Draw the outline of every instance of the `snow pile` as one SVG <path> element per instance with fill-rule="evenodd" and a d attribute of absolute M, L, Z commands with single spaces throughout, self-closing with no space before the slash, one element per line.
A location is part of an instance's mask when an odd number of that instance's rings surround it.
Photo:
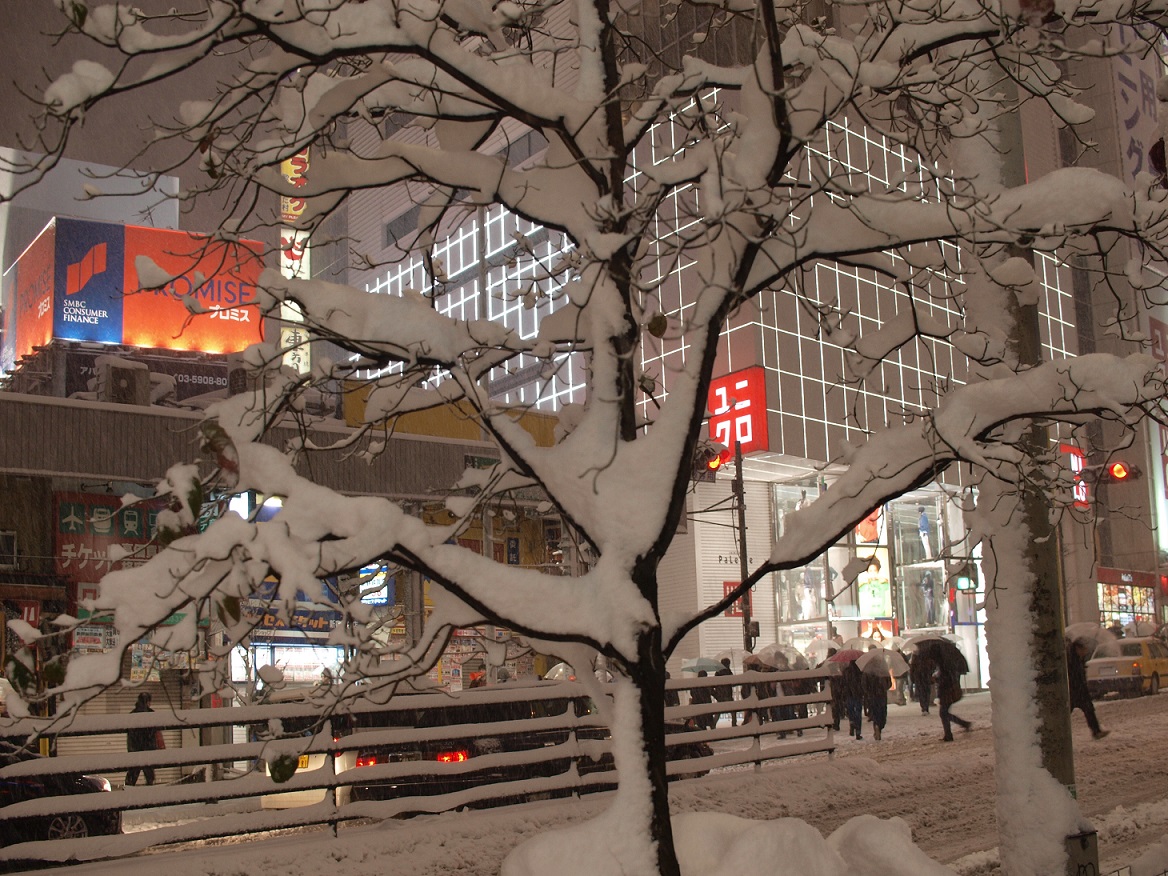
<path fill-rule="evenodd" d="M 908 825 L 900 818 L 884 820 L 868 815 L 851 819 L 826 838 L 802 820 L 791 818 L 761 821 L 714 813 L 687 813 L 673 817 L 673 828 L 682 876 L 774 876 L 779 861 L 783 871 L 810 876 L 939 876 L 955 872 L 933 861 L 913 845 Z M 501 876 L 565 876 L 568 872 L 598 876 L 623 876 L 628 872 L 612 849 L 611 812 L 584 824 L 544 833 L 520 846 L 504 861 Z M 581 862 L 582 867 L 565 869 L 565 861 Z"/>

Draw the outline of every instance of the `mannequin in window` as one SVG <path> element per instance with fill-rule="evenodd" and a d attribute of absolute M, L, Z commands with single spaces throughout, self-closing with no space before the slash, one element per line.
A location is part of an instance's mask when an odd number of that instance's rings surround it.
<path fill-rule="evenodd" d="M 930 523 L 924 506 L 919 506 L 918 509 L 919 514 L 918 527 L 921 542 L 923 549 L 923 558 L 928 561 L 933 556 L 930 541 Z"/>
<path fill-rule="evenodd" d="M 920 584 L 922 593 L 926 616 L 925 621 L 926 625 L 932 626 L 936 624 L 937 620 L 936 613 L 936 605 L 935 582 L 932 571 L 926 571 L 922 577 Z"/>

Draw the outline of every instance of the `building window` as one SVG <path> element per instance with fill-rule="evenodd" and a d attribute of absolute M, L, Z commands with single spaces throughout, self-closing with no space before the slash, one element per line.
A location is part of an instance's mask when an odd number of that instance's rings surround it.
<path fill-rule="evenodd" d="M 0 569 L 15 569 L 17 565 L 16 546 L 16 533 L 12 531 L 0 531 Z"/>

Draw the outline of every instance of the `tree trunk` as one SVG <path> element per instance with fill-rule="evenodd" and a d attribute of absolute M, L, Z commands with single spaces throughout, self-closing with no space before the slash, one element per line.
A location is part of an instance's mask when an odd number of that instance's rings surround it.
<path fill-rule="evenodd" d="M 661 629 L 655 626 L 642 632 L 638 642 L 638 662 L 631 668 L 630 675 L 639 695 L 642 735 L 651 796 L 650 836 L 656 845 L 657 864 L 659 876 L 681 876 L 673 840 L 668 793 L 664 716 L 665 662 L 661 647 Z"/>

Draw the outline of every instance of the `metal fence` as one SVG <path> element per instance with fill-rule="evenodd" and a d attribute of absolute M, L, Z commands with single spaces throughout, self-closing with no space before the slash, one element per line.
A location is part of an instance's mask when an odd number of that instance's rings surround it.
<path fill-rule="evenodd" d="M 54 748 L 60 752 L 85 748 L 84 741 L 105 736 L 105 751 L 3 761 L 0 780 L 0 862 L 90 860 L 123 857 L 156 846 L 235 835 L 346 822 L 587 793 L 615 786 L 609 732 L 596 709 L 558 706 L 590 701 L 583 686 L 575 682 L 510 683 L 462 692 L 398 695 L 384 703 L 348 702 L 324 720 L 312 701 L 211 709 L 157 710 L 151 713 L 81 716 L 66 727 L 52 727 Z M 666 709 L 670 778 L 693 776 L 724 767 L 834 750 L 828 673 L 823 669 L 669 681 L 682 702 Z M 96 835 L 105 813 L 174 812 L 189 804 L 211 804 L 197 815 L 136 832 Z M 180 731 L 182 746 L 148 751 L 124 751 L 125 732 L 134 729 Z M 126 770 L 176 768 L 183 778 L 167 785 L 122 787 Z M 0 737 L 24 741 L 47 731 L 47 719 L 0 720 Z M 67 785 L 81 775 L 105 776 L 113 787 L 107 793 L 70 793 Z M 436 752 L 446 741 L 464 748 L 459 757 L 425 760 L 407 755 L 415 746 Z M 693 691 L 731 685 L 734 702 L 690 702 Z M 286 781 L 277 784 L 264 766 L 282 758 L 297 765 Z M 365 766 L 358 758 L 367 749 L 397 753 Z M 737 726 L 716 719 L 732 710 L 745 720 Z"/>

